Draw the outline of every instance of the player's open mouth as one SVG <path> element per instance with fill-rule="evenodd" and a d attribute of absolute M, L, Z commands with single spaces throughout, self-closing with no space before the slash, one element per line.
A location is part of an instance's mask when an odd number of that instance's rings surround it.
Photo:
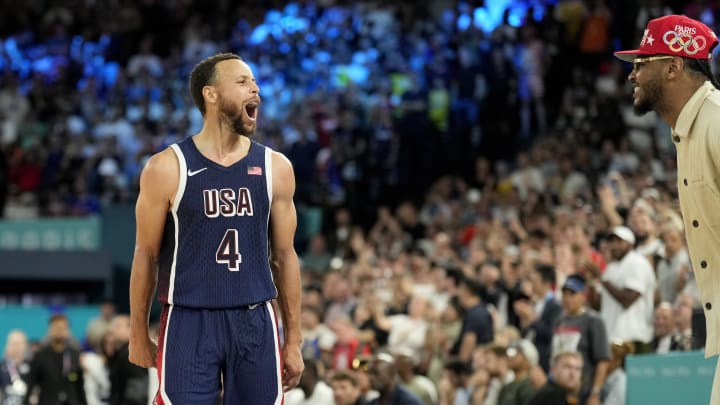
<path fill-rule="evenodd" d="M 252 101 L 245 105 L 245 111 L 247 116 L 251 121 L 255 121 L 256 120 L 259 103 L 255 101 Z"/>

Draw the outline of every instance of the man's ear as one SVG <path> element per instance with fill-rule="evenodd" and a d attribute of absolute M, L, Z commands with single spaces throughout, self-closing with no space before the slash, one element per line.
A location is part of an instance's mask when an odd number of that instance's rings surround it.
<path fill-rule="evenodd" d="M 214 104 L 217 102 L 218 96 L 216 89 L 212 86 L 207 85 L 202 88 L 203 99 L 204 98 L 206 103 L 209 104 Z"/>
<path fill-rule="evenodd" d="M 670 62 L 667 67 L 667 73 L 669 78 L 673 78 L 677 76 L 684 68 L 684 61 L 682 58 L 678 57 L 674 57 Z"/>

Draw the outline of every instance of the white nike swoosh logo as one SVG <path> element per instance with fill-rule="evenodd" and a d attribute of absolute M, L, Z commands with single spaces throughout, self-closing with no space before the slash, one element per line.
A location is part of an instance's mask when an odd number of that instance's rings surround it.
<path fill-rule="evenodd" d="M 195 171 L 188 170 L 187 174 L 190 178 L 191 177 L 207 169 L 206 167 Z"/>

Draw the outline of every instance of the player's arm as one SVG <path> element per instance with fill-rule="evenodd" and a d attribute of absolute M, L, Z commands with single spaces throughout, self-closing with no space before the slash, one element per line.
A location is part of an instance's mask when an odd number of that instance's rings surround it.
<path fill-rule="evenodd" d="M 166 216 L 177 188 L 179 177 L 177 160 L 172 150 L 167 149 L 151 158 L 142 172 L 140 179 L 140 190 L 136 206 L 136 240 L 130 280 L 130 321 L 131 325 L 130 348 L 130 361 L 142 367 L 150 367 L 154 365 L 154 348 L 149 336 L 149 316 L 151 304 L 157 284 L 158 258 Z"/>
<path fill-rule="evenodd" d="M 297 224 L 296 211 L 293 200 L 295 185 L 294 173 L 290 163 L 284 156 L 273 152 L 273 199 L 271 209 L 271 248 L 270 257 L 273 274 L 278 290 L 278 302 L 282 315 L 286 342 L 300 345 L 302 341 L 300 321 L 300 306 L 301 288 L 299 262 L 293 243 Z"/>
<path fill-rule="evenodd" d="M 272 180 L 271 231 L 271 241 L 270 262 L 273 275 L 278 291 L 278 297 L 277 301 L 282 315 L 285 346 L 283 351 L 285 370 L 285 385 L 291 388 L 296 385 L 303 368 L 300 352 L 302 337 L 300 320 L 301 300 L 301 281 L 298 257 L 293 245 L 295 232 L 297 224 L 296 211 L 293 200 L 295 185 L 294 173 L 290 162 L 281 154 L 273 152 L 272 161 Z"/>

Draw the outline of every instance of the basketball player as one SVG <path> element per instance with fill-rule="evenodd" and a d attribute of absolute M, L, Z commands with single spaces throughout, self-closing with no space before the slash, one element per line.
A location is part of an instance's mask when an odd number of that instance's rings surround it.
<path fill-rule="evenodd" d="M 679 197 L 691 259 L 704 307 L 707 329 L 706 356 L 720 354 L 720 232 L 720 130 L 720 91 L 710 68 L 711 53 L 718 43 L 715 33 L 703 23 L 681 15 L 669 15 L 649 21 L 638 49 L 616 53 L 616 57 L 634 64 L 628 79 L 634 84 L 633 102 L 636 113 L 643 114 L 653 110 L 672 128 L 673 142 L 677 148 L 678 185 Z M 720 373 L 716 369 L 711 404 L 720 404 Z"/>
<path fill-rule="evenodd" d="M 142 173 L 136 210 L 137 233 L 130 285 L 131 334 L 129 357 L 132 362 L 142 367 L 157 366 L 160 386 L 156 400 L 158 404 L 189 405 L 215 404 L 223 381 L 224 404 L 281 404 L 284 392 L 296 386 L 304 367 L 301 355 L 299 263 L 292 243 L 297 222 L 293 198 L 295 184 L 292 166 L 284 156 L 252 140 L 260 106 L 259 88 L 249 66 L 237 55 L 225 53 L 202 60 L 190 74 L 190 92 L 204 119 L 202 131 L 152 156 Z M 152 298 L 157 285 L 163 306 L 158 344 L 148 336 L 148 317 Z M 284 344 L 281 349 L 276 315 L 271 302 L 275 297 L 283 318 Z"/>

